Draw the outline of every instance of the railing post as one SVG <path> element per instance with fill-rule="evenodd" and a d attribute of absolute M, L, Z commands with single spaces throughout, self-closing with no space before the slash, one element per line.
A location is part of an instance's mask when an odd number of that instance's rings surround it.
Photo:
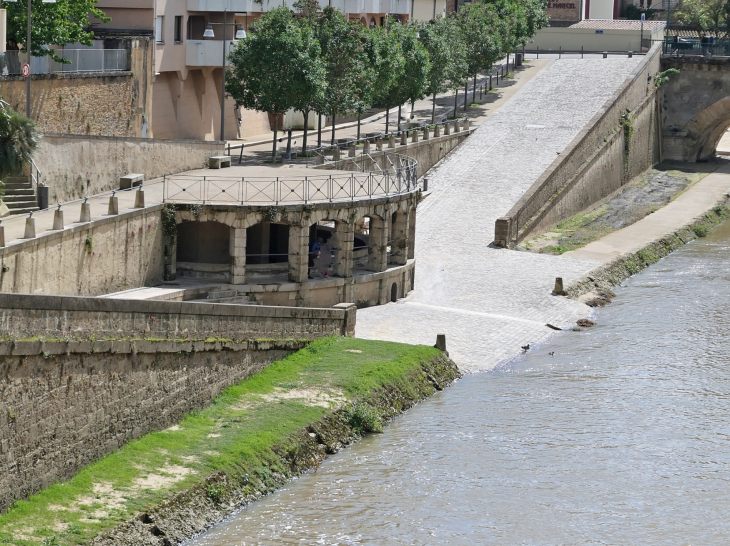
<path fill-rule="evenodd" d="M 276 205 L 280 204 L 279 203 L 280 196 L 281 192 L 281 188 L 279 180 L 279 177 L 276 177 L 275 186 L 274 192 L 275 196 Z"/>

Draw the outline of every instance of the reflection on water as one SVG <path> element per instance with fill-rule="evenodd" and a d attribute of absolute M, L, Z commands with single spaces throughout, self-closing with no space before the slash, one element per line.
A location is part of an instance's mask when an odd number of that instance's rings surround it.
<path fill-rule="evenodd" d="M 202 545 L 359 544 L 387 545 L 456 544 L 640 544 L 725 545 L 730 543 L 730 291 L 730 223 L 707 238 L 691 244 L 625 284 L 612 304 L 599 313 L 597 327 L 580 333 L 568 332 L 555 336 L 549 347 L 541 347 L 495 372 L 469 376 L 394 422 L 384 434 L 370 437 L 326 462 L 316 473 L 308 474 L 189 544 Z"/>

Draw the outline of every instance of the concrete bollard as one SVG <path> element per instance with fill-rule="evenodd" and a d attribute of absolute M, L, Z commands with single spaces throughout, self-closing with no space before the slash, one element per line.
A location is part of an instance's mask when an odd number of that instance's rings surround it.
<path fill-rule="evenodd" d="M 465 119 L 463 123 L 463 130 L 469 130 L 469 120 L 467 119 Z"/>
<path fill-rule="evenodd" d="M 628 51 L 628 58 L 632 58 L 633 56 L 633 51 Z"/>
<path fill-rule="evenodd" d="M 355 157 L 356 155 L 356 147 L 353 143 L 349 148 L 348 155 L 350 157 Z"/>
<path fill-rule="evenodd" d="M 144 190 L 140 189 L 136 192 L 135 199 L 134 208 L 145 208 Z"/>
<path fill-rule="evenodd" d="M 0 225 L 0 247 L 6 247 L 5 240 L 4 226 Z"/>
<path fill-rule="evenodd" d="M 388 148 L 390 149 L 394 149 L 396 146 L 396 139 L 394 135 L 390 135 L 392 136 L 388 139 Z"/>
<path fill-rule="evenodd" d="M 428 178 L 423 178 L 423 190 L 424 192 L 428 191 Z"/>
<path fill-rule="evenodd" d="M 449 135 L 451 134 L 451 130 L 450 125 L 448 122 L 444 124 L 444 135 L 448 136 Z"/>
<path fill-rule="evenodd" d="M 81 208 L 79 222 L 82 223 L 90 222 L 91 217 L 90 210 L 90 206 L 91 205 L 86 202 L 82 203 Z"/>
<path fill-rule="evenodd" d="M 53 230 L 63 230 L 65 226 L 64 225 L 64 214 L 62 210 L 58 209 L 54 213 Z"/>
<path fill-rule="evenodd" d="M 460 132 L 460 125 L 458 119 L 454 121 L 454 133 L 456 133 Z"/>
<path fill-rule="evenodd" d="M 383 142 L 382 138 L 377 138 L 376 141 L 376 148 L 378 151 L 382 151 L 383 147 Z"/>
<path fill-rule="evenodd" d="M 560 277 L 556 277 L 553 292 L 553 294 L 558 295 L 564 295 L 563 279 Z"/>
<path fill-rule="evenodd" d="M 109 200 L 108 209 L 107 215 L 118 215 L 119 212 L 118 199 L 115 195 L 111 195 Z"/>
<path fill-rule="evenodd" d="M 607 58 L 608 54 L 608 52 L 606 51 L 603 52 L 603 57 L 604 59 Z"/>
<path fill-rule="evenodd" d="M 402 145 L 407 145 L 407 131 L 403 131 L 401 134 L 401 138 L 400 143 Z"/>
<path fill-rule="evenodd" d="M 423 130 L 423 139 L 424 141 L 429 140 L 429 128 L 427 127 L 426 126 Z"/>
<path fill-rule="evenodd" d="M 411 137 L 411 142 L 413 143 L 417 143 L 418 141 L 418 131 L 413 129 Z"/>
<path fill-rule="evenodd" d="M 446 338 L 445 334 L 437 334 L 436 344 L 433 346 L 444 353 L 448 356 L 448 352 L 446 349 Z"/>
<path fill-rule="evenodd" d="M 36 231 L 35 218 L 29 216 L 26 220 L 24 238 L 28 239 L 36 237 Z"/>
<path fill-rule="evenodd" d="M 438 125 L 436 125 L 434 129 L 434 137 L 440 137 L 440 126 Z"/>
<path fill-rule="evenodd" d="M 370 143 L 367 139 L 363 144 L 363 153 L 368 154 L 370 153 Z"/>
<path fill-rule="evenodd" d="M 340 150 L 338 147 L 333 149 L 333 161 L 338 161 L 341 159 L 341 155 Z"/>

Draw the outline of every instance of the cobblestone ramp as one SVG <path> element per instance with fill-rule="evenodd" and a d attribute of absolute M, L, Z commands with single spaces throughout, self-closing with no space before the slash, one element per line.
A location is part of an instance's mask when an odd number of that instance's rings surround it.
<path fill-rule="evenodd" d="M 589 308 L 572 300 L 550 295 L 555 277 L 560 276 L 567 282 L 585 273 L 598 264 L 566 258 L 492 248 L 494 222 L 510 208 L 564 149 L 616 90 L 641 59 L 558 60 L 542 71 L 497 112 L 490 117 L 456 150 L 429 173 L 429 188 L 434 193 L 419 207 L 417 221 L 416 259 L 416 290 L 399 302 L 358 311 L 357 337 L 433 345 L 437 333 L 446 333 L 449 353 L 463 371 L 489 371 L 516 354 L 525 343 L 539 344 L 552 333 L 545 323 L 566 327 L 590 313 Z"/>

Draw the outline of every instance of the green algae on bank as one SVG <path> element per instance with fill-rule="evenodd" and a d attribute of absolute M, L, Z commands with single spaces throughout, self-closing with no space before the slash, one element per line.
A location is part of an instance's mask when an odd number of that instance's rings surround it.
<path fill-rule="evenodd" d="M 365 433 L 381 430 L 381 424 L 459 377 L 457 367 L 439 351 L 430 347 L 344 338 L 329 338 L 317 341 L 221 393 L 210 407 L 187 416 L 177 425 L 163 431 L 150 433 L 80 471 L 73 479 L 52 486 L 24 501 L 16 502 L 6 514 L 0 516 L 0 544 L 28 545 L 117 544 L 175 544 L 201 531 L 235 509 L 271 491 Z"/>

